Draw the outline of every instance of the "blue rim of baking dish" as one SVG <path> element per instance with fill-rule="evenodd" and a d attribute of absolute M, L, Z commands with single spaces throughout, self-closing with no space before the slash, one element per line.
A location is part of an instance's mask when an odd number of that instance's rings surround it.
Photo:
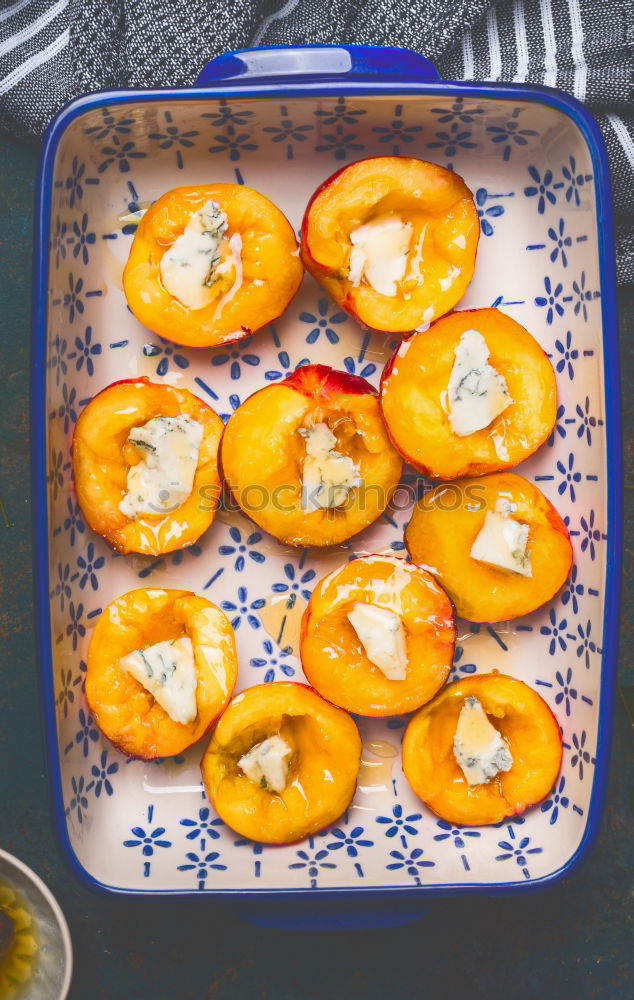
<path fill-rule="evenodd" d="M 292 906 L 307 903 L 364 904 L 363 911 L 354 912 L 349 926 L 361 927 L 400 922 L 385 908 L 403 906 L 403 919 L 415 919 L 420 913 L 404 916 L 413 900 L 421 904 L 433 897 L 470 894 L 490 896 L 547 889 L 574 871 L 585 858 L 598 833 L 607 784 L 617 663 L 622 531 L 622 472 L 615 266 L 609 171 L 604 143 L 596 121 L 580 102 L 563 92 L 535 85 L 440 81 L 431 62 L 410 50 L 367 46 L 308 46 L 240 51 L 222 56 L 208 64 L 198 77 L 204 86 L 148 90 L 98 91 L 73 100 L 54 117 L 43 139 L 36 196 L 34 259 L 31 408 L 35 618 L 50 803 L 58 844 L 74 875 L 86 886 L 109 895 L 163 897 L 178 896 L 241 900 L 246 903 L 289 904 L 289 918 L 299 911 Z M 67 126 L 83 113 L 107 106 L 170 100 L 188 101 L 246 98 L 328 97 L 340 93 L 369 96 L 400 95 L 484 98 L 535 103 L 562 112 L 579 128 L 591 155 L 595 182 L 603 327 L 607 502 L 607 541 L 602 664 L 596 762 L 586 825 L 581 842 L 567 862 L 551 874 L 528 882 L 486 883 L 354 888 L 280 889 L 211 889 L 204 893 L 187 890 L 141 890 L 112 886 L 95 879 L 81 864 L 71 844 L 65 819 L 56 725 L 49 605 L 48 550 L 48 511 L 46 485 L 46 355 L 49 228 L 54 162 L 59 142 Z M 334 908 L 321 916 L 315 911 L 311 926 L 334 926 L 337 920 Z M 271 74 L 274 59 L 286 64 L 287 73 Z M 265 917 L 263 923 L 275 925 Z"/>

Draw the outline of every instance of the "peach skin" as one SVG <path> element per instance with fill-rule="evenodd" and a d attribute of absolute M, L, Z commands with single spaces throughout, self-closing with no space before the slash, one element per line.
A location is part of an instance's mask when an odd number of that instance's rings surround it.
<path fill-rule="evenodd" d="M 301 660 L 306 677 L 323 697 L 342 708 L 362 716 L 390 716 L 412 711 L 432 698 L 449 676 L 453 659 L 455 635 L 453 611 L 449 598 L 429 573 L 400 558 L 380 555 L 370 555 L 347 562 L 317 584 L 304 614 L 301 632 Z M 355 627 L 360 606 L 373 609 L 368 620 L 371 640 L 379 633 L 395 629 L 402 630 L 402 655 L 383 658 L 374 651 L 363 630 L 363 614 L 358 621 L 359 633 Z M 389 639 L 389 635 L 383 635 L 382 648 Z"/>
<path fill-rule="evenodd" d="M 361 755 L 361 739 L 355 723 L 348 714 L 327 703 L 308 686 L 291 682 L 275 682 L 246 689 L 235 697 L 219 722 L 202 760 L 202 772 L 207 796 L 222 820 L 240 835 L 263 843 L 284 844 L 296 841 L 319 831 L 342 815 L 354 796 Z M 252 750 L 273 739 L 285 748 L 286 772 L 275 791 L 262 777 L 256 781 L 243 770 L 241 764 L 249 770 L 244 758 Z"/>
<path fill-rule="evenodd" d="M 457 174 L 438 165 L 414 158 L 387 156 L 361 160 L 337 171 L 317 189 L 306 208 L 301 233 L 301 253 L 306 268 L 340 305 L 367 327 L 388 333 L 403 333 L 420 327 L 449 311 L 462 297 L 473 273 L 479 236 L 479 221 L 471 192 Z"/>
<path fill-rule="evenodd" d="M 123 595 L 106 607 L 97 622 L 88 651 L 86 683 L 86 697 L 95 722 L 107 738 L 126 754 L 148 760 L 173 756 L 182 752 L 202 737 L 211 727 L 228 703 L 236 683 L 238 666 L 233 630 L 227 616 L 213 604 L 187 591 L 154 589 L 139 589 Z M 192 643 L 195 673 L 195 717 L 188 723 L 177 722 L 141 682 L 121 665 L 122 658 L 161 642 L 171 643 L 188 638 Z"/>
<path fill-rule="evenodd" d="M 415 334 L 402 342 L 385 368 L 381 384 L 381 406 L 391 439 L 406 460 L 426 477 L 445 479 L 479 475 L 513 467 L 534 453 L 548 438 L 554 426 L 557 406 L 555 374 L 549 359 L 532 335 L 512 319 L 496 309 L 456 311 L 433 324 L 427 331 Z M 491 410 L 473 424 L 475 430 L 464 426 L 465 406 L 467 419 L 480 416 L 479 401 L 488 393 L 502 395 L 501 405 Z M 475 359 L 464 353 L 465 343 L 470 350 L 474 338 L 483 353 Z M 463 418 L 459 427 L 456 413 Z"/>
<path fill-rule="evenodd" d="M 490 673 L 462 679 L 447 686 L 412 717 L 405 734 L 402 752 L 403 770 L 412 788 L 429 808 L 448 823 L 472 826 L 494 824 L 521 813 L 548 795 L 559 772 L 562 755 L 562 741 L 558 723 L 545 701 L 531 688 L 519 680 L 502 674 Z M 469 785 L 454 755 L 454 739 L 460 713 L 466 698 L 477 698 L 489 721 L 500 734 L 512 756 L 512 766 L 484 783 Z"/>
<path fill-rule="evenodd" d="M 184 346 L 213 347 L 240 340 L 281 316 L 298 289 L 304 274 L 293 229 L 281 211 L 263 195 L 243 185 L 220 183 L 174 189 L 159 197 L 145 213 L 136 232 L 123 275 L 124 290 L 131 311 L 143 325 L 160 336 Z"/>
<path fill-rule="evenodd" d="M 570 571 L 573 553 L 568 531 L 558 512 L 536 486 L 514 473 L 497 473 L 488 476 L 438 485 L 418 501 L 405 532 L 405 541 L 412 560 L 432 573 L 454 602 L 458 614 L 467 621 L 493 623 L 509 620 L 532 612 L 551 599 L 563 585 Z M 519 565 L 520 573 L 496 564 L 499 553 L 489 562 L 481 557 L 487 553 L 473 548 L 491 516 L 505 530 L 504 520 L 512 521 L 511 530 L 525 532 L 524 566 Z M 503 508 L 510 512 L 506 515 L 499 513 Z"/>
<path fill-rule="evenodd" d="M 152 383 L 146 378 L 115 382 L 96 395 L 82 411 L 75 427 L 72 450 L 74 482 L 79 504 L 89 526 L 123 554 L 134 552 L 157 555 L 184 548 L 194 543 L 212 523 L 220 497 L 220 479 L 218 471 L 218 449 L 223 426 L 218 414 L 187 390 Z M 143 487 L 160 486 L 163 480 L 155 477 L 162 469 L 149 471 L 150 480 L 145 476 L 145 456 L 156 459 L 156 445 L 144 430 L 165 427 L 174 432 L 180 419 L 200 437 L 197 455 L 192 452 L 189 467 L 191 489 L 187 483 L 180 494 L 171 493 L 173 462 L 179 458 L 178 451 L 166 460 L 164 487 L 141 509 L 125 506 L 139 494 L 133 487 L 139 473 Z M 174 436 L 180 445 L 188 445 L 183 432 Z"/>
<path fill-rule="evenodd" d="M 242 510 L 261 527 L 285 544 L 325 546 L 341 543 L 376 520 L 386 508 L 398 484 L 403 463 L 390 442 L 381 419 L 376 390 L 362 378 L 319 365 L 299 367 L 282 382 L 262 388 L 245 401 L 228 420 L 221 444 L 222 469 L 232 494 Z"/>

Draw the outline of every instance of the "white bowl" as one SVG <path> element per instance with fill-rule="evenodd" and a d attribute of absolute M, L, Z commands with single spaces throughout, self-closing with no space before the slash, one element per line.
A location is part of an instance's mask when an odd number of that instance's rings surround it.
<path fill-rule="evenodd" d="M 69 930 L 64 916 L 52 893 L 37 875 L 21 861 L 7 852 L 0 850 L 0 886 L 15 890 L 22 899 L 33 920 L 33 927 L 39 945 L 34 964 L 33 974 L 26 992 L 17 994 L 30 1000 L 65 1000 L 69 991 L 72 974 L 72 946 Z"/>

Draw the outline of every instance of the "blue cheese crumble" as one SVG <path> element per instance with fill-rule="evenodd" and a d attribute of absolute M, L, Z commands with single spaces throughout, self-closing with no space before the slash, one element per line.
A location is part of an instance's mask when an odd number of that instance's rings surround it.
<path fill-rule="evenodd" d="M 267 790 L 279 793 L 283 791 L 287 784 L 290 761 L 293 752 L 291 747 L 280 735 L 274 735 L 253 746 L 238 762 L 238 766 L 253 783 Z"/>
<path fill-rule="evenodd" d="M 397 293 L 398 284 L 405 276 L 413 231 L 411 223 L 404 223 L 398 215 L 384 214 L 363 225 L 350 233 L 352 248 L 349 261 L 349 279 L 354 286 L 358 286 L 363 278 L 375 291 L 389 297 L 394 297 Z"/>
<path fill-rule="evenodd" d="M 122 657 L 119 661 L 119 666 L 133 677 L 153 696 L 156 701 L 175 722 L 186 725 L 194 721 L 197 714 L 196 697 L 197 679 L 192 641 L 188 636 L 169 641 L 162 641 L 146 648 L 134 651 Z"/>
<path fill-rule="evenodd" d="M 517 510 L 516 505 L 503 498 L 499 498 L 494 511 L 487 511 L 483 526 L 474 541 L 470 551 L 471 558 L 497 569 L 526 577 L 532 577 L 532 569 L 530 554 L 527 550 L 529 534 L 529 525 L 521 523 L 509 515 Z"/>
<path fill-rule="evenodd" d="M 382 671 L 386 678 L 397 681 L 406 679 L 407 658 L 406 639 L 401 617 L 388 609 L 365 603 L 357 602 L 347 616 L 364 649 L 369 660 Z"/>
<path fill-rule="evenodd" d="M 222 260 L 225 247 L 228 224 L 227 216 L 217 204 L 210 200 L 190 216 L 189 221 L 183 232 L 165 252 L 160 260 L 160 276 L 165 289 L 188 309 L 197 310 L 209 305 L 215 296 L 211 286 L 232 266 L 230 258 Z"/>
<path fill-rule="evenodd" d="M 311 512 L 321 509 L 338 507 L 346 503 L 350 490 L 362 485 L 359 468 L 349 456 L 342 455 L 335 448 L 337 441 L 335 436 L 323 421 L 308 428 L 300 428 L 299 433 L 306 439 L 306 452 L 302 468 L 302 486 L 301 505 L 304 511 Z"/>
<path fill-rule="evenodd" d="M 454 756 L 469 785 L 473 786 L 486 783 L 501 772 L 508 772 L 513 764 L 513 759 L 507 745 L 499 732 L 490 722 L 478 698 L 470 696 L 466 697 L 459 716 L 454 738 Z"/>
<path fill-rule="evenodd" d="M 119 504 L 120 511 L 132 520 L 140 515 L 169 513 L 183 504 L 191 494 L 203 435 L 202 424 L 183 414 L 173 417 L 154 417 L 144 425 L 131 429 L 127 439 L 140 455 L 141 461 L 130 467 L 127 477 L 127 492 Z"/>
<path fill-rule="evenodd" d="M 467 436 L 485 428 L 513 403 L 505 379 L 489 363 L 490 352 L 482 335 L 473 329 L 463 333 L 455 350 L 455 360 L 449 380 L 447 396 L 451 430 L 458 436 Z"/>

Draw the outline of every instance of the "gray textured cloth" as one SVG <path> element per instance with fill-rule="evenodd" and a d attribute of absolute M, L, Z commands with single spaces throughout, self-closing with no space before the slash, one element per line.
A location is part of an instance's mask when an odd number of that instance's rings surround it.
<path fill-rule="evenodd" d="M 109 87 L 182 85 L 193 82 L 203 64 L 221 52 L 254 45 L 325 43 L 389 44 L 412 48 L 432 58 L 443 78 L 537 82 L 565 89 L 590 105 L 601 126 L 612 167 L 617 235 L 618 280 L 634 281 L 634 109 L 632 99 L 634 0 L 376 0 L 143 0 L 0 0 L 0 125 L 18 135 L 39 136 L 56 110 L 76 94 Z"/>

